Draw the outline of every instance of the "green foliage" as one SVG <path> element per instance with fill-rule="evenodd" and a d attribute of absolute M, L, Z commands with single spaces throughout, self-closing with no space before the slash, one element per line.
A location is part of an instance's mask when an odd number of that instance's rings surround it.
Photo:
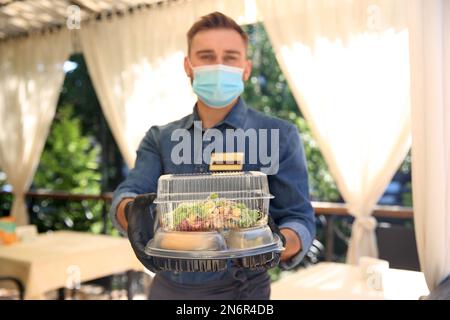
<path fill-rule="evenodd" d="M 12 195 L 8 194 L 0 194 L 0 217 L 1 217 L 9 215 L 10 209 L 11 211 L 12 201 Z M 4 189 L 3 188 L 7 183 L 6 179 L 7 177 L 5 173 L 1 171 L 1 167 L 0 169 L 0 190 Z"/>
<path fill-rule="evenodd" d="M 83 136 L 81 130 L 80 120 L 73 117 L 73 108 L 70 106 L 62 106 L 59 110 L 54 122 L 43 153 L 41 157 L 40 163 L 34 179 L 34 186 L 38 188 L 63 191 L 68 191 L 76 193 L 100 194 L 100 189 L 101 174 L 98 171 L 98 158 L 101 151 L 99 145 L 90 140 L 87 136 Z"/>
<path fill-rule="evenodd" d="M 283 271 L 282 271 L 280 267 L 277 266 L 268 270 L 268 273 L 270 277 L 272 282 L 274 282 L 280 279 Z"/>
<path fill-rule="evenodd" d="M 100 146 L 87 136 L 83 135 L 79 119 L 73 116 L 73 107 L 67 105 L 60 107 L 54 121 L 37 171 L 35 175 L 33 187 L 39 189 L 45 189 L 53 191 L 66 191 L 72 193 L 80 193 L 98 195 L 101 190 L 101 175 L 98 169 L 98 163 L 100 152 Z M 100 232 L 102 225 L 101 216 L 102 202 L 94 200 L 72 201 L 44 199 L 46 200 L 37 200 L 33 206 L 34 215 L 32 215 L 33 222 L 37 224 L 40 231 L 67 229 L 82 231 Z"/>
<path fill-rule="evenodd" d="M 117 186 L 123 179 L 122 172 L 123 160 L 120 152 L 105 119 L 89 74 L 84 56 L 80 52 L 70 56 L 70 61 L 76 64 L 76 68 L 66 73 L 59 99 L 58 105 L 72 105 L 74 108 L 73 116 L 80 119 L 81 126 L 83 134 L 96 138 L 102 147 L 102 158 L 99 164 L 99 170 L 102 176 L 102 191 L 114 191 Z"/>
<path fill-rule="evenodd" d="M 64 82 L 61 91 L 58 104 L 59 106 L 66 105 L 71 105 L 74 107 L 73 114 L 79 117 L 81 121 L 82 132 L 91 136 L 99 137 L 101 133 L 101 118 L 103 117 L 95 90 L 92 83 L 86 64 L 85 60 L 82 54 L 72 54 L 69 60 L 77 65 L 75 69 L 65 74 Z"/>
<path fill-rule="evenodd" d="M 271 44 L 262 24 L 255 24 L 244 27 L 249 35 L 249 46 L 248 55 L 252 58 L 253 68 L 252 75 L 247 83 L 243 96 L 247 103 L 254 108 L 270 116 L 274 116 L 288 121 L 296 125 L 300 132 L 304 146 L 308 169 L 311 195 L 312 199 L 324 201 L 339 201 L 340 197 L 339 193 L 318 146 L 311 133 L 310 129 L 303 117 L 278 64 Z"/>
<path fill-rule="evenodd" d="M 275 57 L 273 49 L 264 28 L 261 24 L 247 25 L 245 28 L 249 36 L 249 41 L 248 56 L 252 59 L 253 67 L 252 75 L 246 84 L 246 88 L 243 96 L 247 103 L 256 109 L 268 115 L 273 116 L 293 122 L 301 115 L 299 109 Z"/>
<path fill-rule="evenodd" d="M 328 169 L 328 167 L 312 134 L 304 118 L 302 117 L 298 117 L 295 122 L 301 134 L 306 156 L 309 175 L 309 186 L 312 200 L 336 202 L 340 200 L 340 195 L 336 185 Z"/>
<path fill-rule="evenodd" d="M 408 207 L 413 207 L 412 187 L 412 184 L 413 183 L 409 182 L 405 184 L 408 190 L 407 192 L 402 193 L 402 205 Z"/>
<path fill-rule="evenodd" d="M 413 182 L 409 181 L 405 183 L 405 190 L 402 194 L 402 205 L 408 207 L 413 207 L 412 187 L 412 183 Z M 411 152 L 410 150 L 405 159 L 400 167 L 400 172 L 407 175 L 409 174 L 410 175 L 412 170 L 411 157 Z"/>

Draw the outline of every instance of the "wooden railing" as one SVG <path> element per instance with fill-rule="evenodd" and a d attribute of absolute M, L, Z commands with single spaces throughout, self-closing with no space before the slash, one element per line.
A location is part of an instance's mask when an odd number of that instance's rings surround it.
<path fill-rule="evenodd" d="M 83 194 L 79 194 L 61 191 L 33 190 L 35 191 L 29 191 L 25 194 L 27 198 L 44 198 L 62 200 L 74 201 L 91 200 L 96 200 L 111 201 L 113 193 L 107 192 L 109 193 L 104 193 L 99 195 Z M 5 191 L 0 191 L 0 195 L 5 194 L 12 194 L 11 192 Z"/>
<path fill-rule="evenodd" d="M 332 260 L 334 249 L 334 241 L 335 237 L 334 224 L 337 217 L 351 217 L 347 205 L 342 203 L 318 202 L 312 202 L 313 207 L 316 215 L 322 215 L 326 218 L 325 237 L 326 244 L 325 249 L 325 258 L 328 262 Z M 377 218 L 411 219 L 413 219 L 413 209 L 409 207 L 393 206 L 376 206 L 372 215 Z"/>
<path fill-rule="evenodd" d="M 26 197 L 31 198 L 46 198 L 71 201 L 93 200 L 112 201 L 113 192 L 109 192 L 98 195 L 82 194 L 76 194 L 68 192 L 58 191 L 36 190 L 34 191 L 30 191 L 26 193 Z M 373 213 L 373 216 L 378 217 L 388 218 L 411 219 L 413 218 L 413 209 L 409 207 L 393 206 L 376 206 Z M 349 215 L 349 213 L 347 205 L 343 203 L 325 202 L 317 202 L 313 201 L 312 204 L 314 208 L 316 215 L 329 215 L 344 216 Z M 0 195 L 5 194 L 11 194 L 11 192 L 4 191 L 0 191 Z"/>
<path fill-rule="evenodd" d="M 413 209 L 409 207 L 393 206 L 375 206 L 373 214 L 374 217 L 383 218 L 413 219 Z M 333 215 L 342 216 L 349 215 L 348 207 L 344 204 L 340 203 L 322 202 L 312 202 L 316 215 Z"/>
<path fill-rule="evenodd" d="M 60 191 L 35 190 L 33 191 L 29 191 L 25 194 L 26 198 L 31 199 L 48 199 L 68 201 L 78 201 L 89 200 L 100 201 L 103 203 L 102 208 L 102 216 L 103 226 L 102 233 L 106 233 L 106 230 L 108 215 L 106 204 L 112 201 L 113 193 L 109 192 L 98 195 L 84 194 L 77 194 L 68 192 Z M 8 191 L 0 191 L 0 196 L 5 195 L 11 195 L 12 193 Z"/>

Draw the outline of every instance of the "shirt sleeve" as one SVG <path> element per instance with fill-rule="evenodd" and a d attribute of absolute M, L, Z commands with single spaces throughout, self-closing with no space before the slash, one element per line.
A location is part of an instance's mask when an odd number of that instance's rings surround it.
<path fill-rule="evenodd" d="M 122 235 L 126 236 L 126 231 L 120 225 L 116 216 L 117 207 L 121 200 L 128 197 L 134 197 L 139 194 L 143 194 L 147 193 L 156 192 L 158 179 L 162 171 L 162 166 L 158 143 L 158 131 L 157 127 L 152 127 L 146 134 L 139 146 L 137 151 L 137 155 L 134 168 L 131 169 L 127 177 L 117 188 L 114 193 L 110 212 L 110 216 L 113 224 L 119 231 Z"/>
<path fill-rule="evenodd" d="M 270 204 L 270 212 L 276 224 L 281 228 L 288 228 L 294 231 L 300 238 L 302 247 L 300 252 L 289 260 L 280 264 L 283 269 L 291 269 L 298 265 L 307 253 L 315 236 L 316 231 L 314 213 L 310 200 L 309 195 L 308 175 L 303 145 L 299 134 L 295 126 L 290 125 L 286 135 L 280 137 L 280 158 L 279 169 L 277 173 L 268 177 L 271 192 L 274 196 Z"/>

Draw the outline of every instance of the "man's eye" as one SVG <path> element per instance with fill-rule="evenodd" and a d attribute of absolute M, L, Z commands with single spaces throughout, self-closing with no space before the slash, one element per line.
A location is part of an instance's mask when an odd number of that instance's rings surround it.
<path fill-rule="evenodd" d="M 205 60 L 209 60 L 213 59 L 213 56 L 201 56 L 200 59 Z"/>

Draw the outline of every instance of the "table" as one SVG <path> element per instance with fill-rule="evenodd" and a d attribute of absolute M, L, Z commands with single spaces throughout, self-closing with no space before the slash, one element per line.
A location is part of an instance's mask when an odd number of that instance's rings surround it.
<path fill-rule="evenodd" d="M 383 277 L 383 290 L 377 290 L 370 288 L 366 281 L 364 281 L 358 266 L 351 265 L 340 263 L 323 262 L 305 269 L 302 269 L 284 277 L 272 285 L 272 290 L 271 299 L 276 300 L 333 300 L 337 299 L 352 300 L 418 300 L 421 296 L 425 296 L 429 294 L 423 273 L 411 271 L 395 269 L 389 269 Z"/>
<path fill-rule="evenodd" d="M 82 232 L 58 231 L 39 235 L 35 240 L 29 242 L 17 243 L 7 246 L 0 246 L 0 276 L 9 276 L 19 278 L 25 286 L 25 299 L 41 299 L 45 292 L 67 286 L 77 281 L 83 282 L 106 276 L 131 270 L 144 271 L 144 266 L 136 259 L 128 239 Z"/>

